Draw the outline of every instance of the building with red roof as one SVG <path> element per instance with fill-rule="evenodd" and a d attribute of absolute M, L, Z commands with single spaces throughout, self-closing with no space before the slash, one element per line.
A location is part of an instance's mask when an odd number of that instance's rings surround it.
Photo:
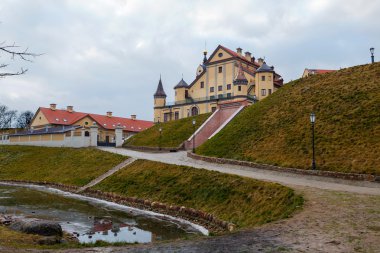
<path fill-rule="evenodd" d="M 136 115 L 131 115 L 131 118 L 127 118 L 114 116 L 110 111 L 103 115 L 75 111 L 73 106 L 67 106 L 66 109 L 57 109 L 56 104 L 50 104 L 50 107 L 39 107 L 31 123 L 31 129 L 35 131 L 41 129 L 62 127 L 75 126 L 87 129 L 86 135 L 89 135 L 89 128 L 92 126 L 97 126 L 98 130 L 98 141 L 111 142 L 115 139 L 115 128 L 122 128 L 123 132 L 123 139 L 127 138 L 132 135 L 153 126 L 153 122 L 149 121 L 141 120 L 136 119 Z"/>
<path fill-rule="evenodd" d="M 333 72 L 337 71 L 336 70 L 332 70 L 320 69 L 311 69 L 305 68 L 304 72 L 303 73 L 302 78 L 306 77 L 311 75 L 322 74 Z"/>
<path fill-rule="evenodd" d="M 166 94 L 160 77 L 156 92 L 154 94 L 154 122 L 174 120 L 205 113 L 216 111 L 219 104 L 228 102 L 235 103 L 247 102 L 249 104 L 265 98 L 270 95 L 283 85 L 283 78 L 275 71 L 273 66 L 268 66 L 264 59 L 260 58 L 257 59 L 248 51 L 243 54 L 243 50 L 239 48 L 234 51 L 221 45 L 219 45 L 208 58 L 207 51 L 204 51 L 203 62 L 197 67 L 194 80 L 189 84 L 182 78 L 177 85 L 174 86 L 175 94 L 175 102 L 166 102 Z"/>

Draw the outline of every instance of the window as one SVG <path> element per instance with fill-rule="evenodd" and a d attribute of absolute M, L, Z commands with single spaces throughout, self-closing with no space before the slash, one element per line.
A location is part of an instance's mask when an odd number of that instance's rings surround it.
<path fill-rule="evenodd" d="M 179 118 L 179 112 L 175 112 L 175 113 L 174 117 L 175 115 L 175 120 L 178 120 Z"/>
<path fill-rule="evenodd" d="M 231 84 L 227 84 L 227 90 L 231 90 Z"/>
<path fill-rule="evenodd" d="M 218 97 L 219 98 L 223 98 L 223 94 L 219 94 Z"/>
<path fill-rule="evenodd" d="M 211 110 L 213 112 L 217 111 L 216 110 L 216 107 L 212 107 Z"/>
<path fill-rule="evenodd" d="M 266 96 L 266 89 L 262 89 L 261 91 L 261 95 L 264 96 Z"/>
<path fill-rule="evenodd" d="M 200 84 L 200 88 L 204 88 L 204 82 L 201 82 Z"/>
<path fill-rule="evenodd" d="M 265 81 L 265 76 L 261 76 L 261 81 Z"/>
<path fill-rule="evenodd" d="M 86 121 L 85 124 L 86 125 L 90 124 Z M 64 121 L 65 121 L 65 120 L 64 119 Z"/>
<path fill-rule="evenodd" d="M 211 101 L 212 100 L 215 99 L 215 96 L 210 96 Z"/>
<path fill-rule="evenodd" d="M 192 107 L 191 110 L 191 115 L 194 116 L 198 115 L 199 114 L 198 109 L 197 107 Z"/>
<path fill-rule="evenodd" d="M 272 89 L 268 89 L 268 95 L 271 95 L 272 93 Z"/>
<path fill-rule="evenodd" d="M 218 56 L 221 57 L 223 56 L 223 53 L 219 53 Z"/>
<path fill-rule="evenodd" d="M 222 86 L 218 86 L 218 91 L 222 91 L 223 86 L 222 88 Z"/>
<path fill-rule="evenodd" d="M 210 87 L 210 92 L 214 92 L 214 87 Z"/>
<path fill-rule="evenodd" d="M 85 131 L 85 136 L 87 137 L 91 136 L 90 135 L 89 131 Z"/>
<path fill-rule="evenodd" d="M 170 115 L 170 113 L 164 113 L 164 122 L 165 122 L 169 121 Z"/>
<path fill-rule="evenodd" d="M 231 97 L 231 93 L 227 93 L 227 98 L 230 98 Z"/>
<path fill-rule="evenodd" d="M 222 67 L 218 67 L 218 73 L 222 73 L 223 69 Z"/>
<path fill-rule="evenodd" d="M 241 86 L 239 84 L 238 89 L 238 91 L 241 91 Z"/>

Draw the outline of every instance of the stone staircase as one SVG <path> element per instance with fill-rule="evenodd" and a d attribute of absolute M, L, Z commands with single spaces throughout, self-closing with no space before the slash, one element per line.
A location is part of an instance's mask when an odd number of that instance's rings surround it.
<path fill-rule="evenodd" d="M 76 193 L 79 193 L 86 190 L 86 189 L 91 187 L 99 183 L 116 172 L 137 160 L 136 159 L 132 157 L 117 165 L 108 171 L 97 178 L 93 180 L 86 185 L 78 189 Z"/>
<path fill-rule="evenodd" d="M 243 108 L 249 104 L 242 102 L 230 102 L 228 103 L 220 104 L 217 109 L 196 131 L 185 143 L 185 147 L 188 151 L 193 148 L 193 142 L 195 136 L 195 147 L 199 146 L 209 139 L 215 135 L 229 123 Z"/>

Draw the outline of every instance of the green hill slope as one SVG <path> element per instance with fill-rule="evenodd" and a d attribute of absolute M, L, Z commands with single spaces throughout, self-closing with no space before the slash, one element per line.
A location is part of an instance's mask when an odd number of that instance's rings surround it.
<path fill-rule="evenodd" d="M 273 95 L 246 109 L 213 138 L 205 143 L 197 149 L 197 153 L 209 156 L 222 157 L 306 169 L 310 169 L 311 161 L 311 130 L 309 115 L 313 110 L 316 114 L 316 123 L 315 128 L 317 169 L 346 172 L 380 174 L 380 62 L 375 64 L 352 67 L 335 72 L 296 80 L 287 84 Z"/>
<path fill-rule="evenodd" d="M 212 113 L 207 114 L 203 114 L 196 116 L 168 122 L 157 124 L 152 127 L 137 134 L 128 139 L 124 144 L 124 146 L 136 146 L 155 147 L 159 147 L 159 128 L 162 127 L 161 147 L 177 147 L 183 142 L 189 138 L 193 133 L 192 119 L 196 119 L 196 128 L 200 127 L 203 123 Z"/>

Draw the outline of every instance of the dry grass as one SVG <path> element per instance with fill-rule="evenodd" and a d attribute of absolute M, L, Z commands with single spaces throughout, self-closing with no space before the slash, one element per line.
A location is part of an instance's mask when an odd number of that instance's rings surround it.
<path fill-rule="evenodd" d="M 159 128 L 162 127 L 161 147 L 177 147 L 186 140 L 193 134 L 193 129 L 192 120 L 195 119 L 196 121 L 196 129 L 200 127 L 203 123 L 211 114 L 207 113 L 196 116 L 168 122 L 157 124 L 152 127 L 137 134 L 132 137 L 126 141 L 124 145 L 141 146 L 152 147 L 159 147 L 160 136 L 159 132 Z"/>
<path fill-rule="evenodd" d="M 248 178 L 200 169 L 196 169 L 184 166 L 172 165 L 162 163 L 143 160 L 138 160 L 129 166 L 121 170 L 103 181 L 93 188 L 108 192 L 112 192 L 132 197 L 136 197 L 176 205 L 182 205 L 214 214 L 220 219 L 232 222 L 238 225 L 238 227 L 249 227 L 288 217 L 297 207 L 302 205 L 302 198 L 294 193 L 292 189 L 275 183 L 264 182 Z"/>
<path fill-rule="evenodd" d="M 366 173 L 380 175 L 380 67 L 380 63 L 354 67 L 327 74 L 314 76 L 290 82 L 274 94 L 258 103 L 246 109 L 241 113 L 217 135 L 197 149 L 197 153 L 210 156 L 223 157 L 305 169 L 310 169 L 311 161 L 311 131 L 309 119 L 309 115 L 313 110 L 316 114 L 316 157 L 318 169 L 358 173 Z"/>
<path fill-rule="evenodd" d="M 72 148 L 53 148 L 43 147 L 21 146 L 0 146 L 0 180 L 24 180 L 39 181 L 56 182 L 71 185 L 83 186 L 95 178 L 101 175 L 126 159 L 127 157 L 91 148 L 76 149 Z"/>

